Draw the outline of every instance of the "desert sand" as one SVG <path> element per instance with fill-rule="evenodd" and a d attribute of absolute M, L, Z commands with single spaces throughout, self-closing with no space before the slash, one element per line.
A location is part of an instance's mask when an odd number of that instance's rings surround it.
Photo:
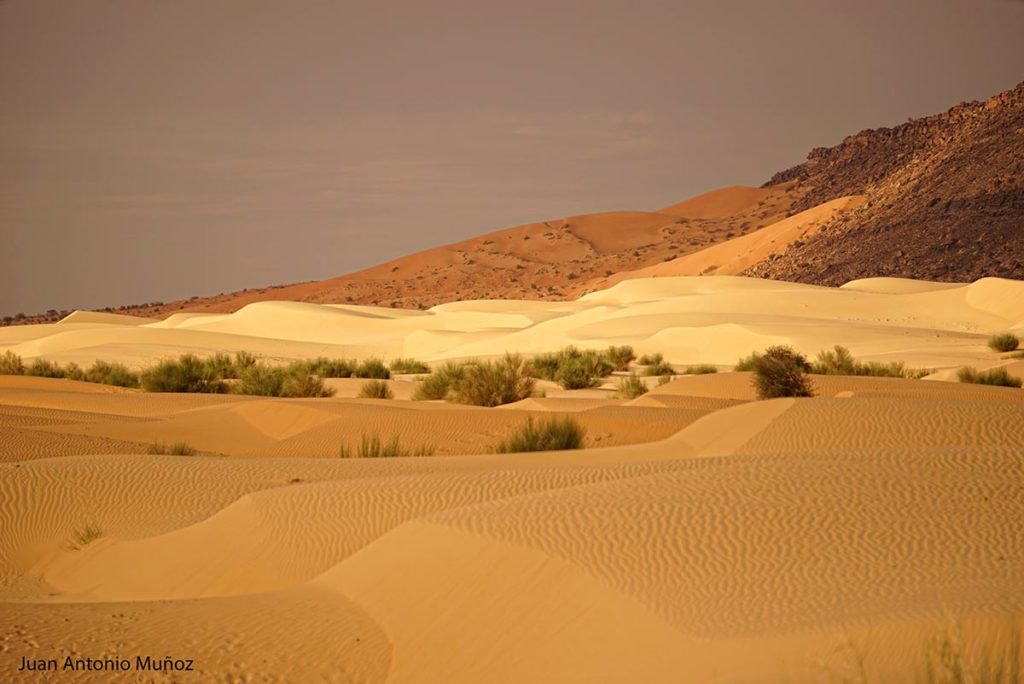
<path fill-rule="evenodd" d="M 331 380 L 338 394 L 331 399 L 155 394 L 57 379 L 0 376 L 0 680 L 6 681 L 703 682 L 913 682 L 945 644 L 974 672 L 989 662 L 1008 664 L 1024 650 L 1024 391 L 951 382 L 959 365 L 1020 371 L 1024 362 L 994 354 L 984 343 L 996 331 L 1024 332 L 1024 282 L 990 278 L 963 285 L 876 278 L 831 288 L 728 276 L 678 276 L 667 261 L 665 273 L 637 274 L 572 301 L 475 300 L 440 305 L 424 311 L 290 302 L 255 302 L 232 314 L 181 314 L 160 320 L 78 313 L 57 324 L 0 329 L 0 351 L 84 365 L 99 358 L 138 367 L 182 352 L 249 351 L 275 362 L 314 356 L 415 357 L 428 362 L 630 344 L 640 353 L 660 352 L 674 365 L 716 364 L 719 374 L 680 377 L 632 401 L 614 398 L 614 378 L 592 390 L 560 391 L 493 409 L 410 400 L 416 378 L 393 379 L 394 400 L 356 399 L 360 380 Z M 815 398 L 756 401 L 749 373 L 728 372 L 741 355 L 783 343 L 809 354 L 843 343 L 860 359 L 902 362 L 932 371 L 925 379 L 814 376 Z M 495 455 L 490 448 L 529 417 L 574 415 L 587 430 L 586 449 Z M 192 673 L 17 673 L 21 660 L 67 657 L 193 659 Z M 339 459 L 337 450 L 370 432 L 437 449 L 429 458 Z M 734 193 L 677 210 L 729 215 L 763 198 Z M 194 457 L 149 455 L 148 444 L 182 440 L 200 450 Z M 795 215 L 776 240 L 797 240 L 822 217 Z"/>

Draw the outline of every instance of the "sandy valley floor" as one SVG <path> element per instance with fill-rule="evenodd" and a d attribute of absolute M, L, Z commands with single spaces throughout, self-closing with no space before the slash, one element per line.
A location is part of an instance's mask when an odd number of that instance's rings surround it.
<path fill-rule="evenodd" d="M 1024 283 L 990 278 L 964 286 L 880 279 L 827 288 L 717 276 L 631 279 L 573 302 L 476 301 L 442 305 L 426 312 L 288 303 L 256 303 L 234 314 L 178 315 L 159 322 L 100 314 L 76 314 L 61 324 L 0 329 L 0 351 L 86 364 L 97 358 L 138 366 L 175 353 L 246 350 L 279 360 L 312 356 L 413 356 L 429 361 L 627 343 L 680 365 L 711 363 L 725 371 L 741 356 L 773 344 L 790 344 L 809 354 L 842 343 L 864 360 L 898 360 L 935 371 L 924 380 L 815 376 L 816 398 L 756 401 L 747 372 L 681 377 L 630 402 L 612 398 L 612 387 L 549 395 L 494 409 L 410 400 L 414 379 L 394 379 L 396 400 L 354 399 L 360 380 L 334 380 L 336 398 L 287 400 L 225 395 L 160 395 L 63 380 L 0 376 L 0 681 L 270 681 L 437 682 L 526 681 L 912 682 L 949 652 L 973 672 L 1021 661 L 1024 628 L 1024 391 L 949 382 L 960 364 L 1024 374 L 1024 361 L 1002 358 L 984 346 L 993 331 L 1024 333 Z M 496 455 L 490 447 L 531 416 L 571 413 L 587 428 L 587 448 L 579 451 Z M 62 658 L 193 658 L 196 673 L 17 673 L 21 658 Z M 338 459 L 338 449 L 368 432 L 436 449 L 436 456 L 404 459 Z M 181 439 L 201 450 L 192 457 L 147 455 L 148 444 Z"/>

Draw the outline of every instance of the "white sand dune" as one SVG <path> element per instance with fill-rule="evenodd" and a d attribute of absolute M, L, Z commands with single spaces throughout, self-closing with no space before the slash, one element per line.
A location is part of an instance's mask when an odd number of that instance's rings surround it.
<path fill-rule="evenodd" d="M 177 353 L 247 350 L 271 359 L 283 360 L 316 356 L 415 356 L 428 361 L 500 355 L 506 352 L 539 353 L 571 344 L 586 348 L 629 343 L 642 352 L 662 352 L 672 363 L 731 365 L 740 356 L 773 344 L 789 344 L 810 355 L 840 342 L 865 360 L 902 360 L 914 366 L 942 369 L 981 362 L 991 358 L 984 341 L 992 333 L 1015 329 L 1024 322 L 1024 283 L 992 278 L 965 285 L 946 285 L 859 281 L 843 288 L 828 288 L 736 277 L 667 277 L 630 279 L 572 302 L 462 302 L 442 305 L 424 312 L 286 302 L 258 302 L 233 314 L 197 315 L 155 323 L 103 321 L 45 326 L 30 334 L 17 327 L 0 330 L 0 343 L 28 360 L 41 357 L 86 364 L 99 357 L 137 367 Z"/>

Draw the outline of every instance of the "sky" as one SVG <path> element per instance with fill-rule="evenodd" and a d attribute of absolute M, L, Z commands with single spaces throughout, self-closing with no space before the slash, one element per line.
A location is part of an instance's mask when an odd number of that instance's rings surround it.
<path fill-rule="evenodd" d="M 867 128 L 890 126 L 1011 88 L 1024 77 L 1024 1 L 996 0 L 702 2 L 600 1 L 357 2 L 297 0 L 0 0 L 0 315 L 138 303 L 333 277 L 425 248 L 528 222 L 605 210 L 657 208 L 717 187 L 761 184 L 776 172 L 802 162 L 808 151 Z"/>

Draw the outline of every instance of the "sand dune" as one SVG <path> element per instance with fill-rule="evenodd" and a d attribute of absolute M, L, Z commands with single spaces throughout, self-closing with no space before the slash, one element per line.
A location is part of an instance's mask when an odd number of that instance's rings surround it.
<path fill-rule="evenodd" d="M 986 336 L 1024 321 L 1021 283 L 995 279 L 950 286 L 885 280 L 828 288 L 718 276 L 631 279 L 573 302 L 463 301 L 414 312 L 294 303 L 255 303 L 234 314 L 190 315 L 155 323 L 82 318 L 0 338 L 0 344 L 30 358 L 142 360 L 189 351 L 251 349 L 276 360 L 323 354 L 417 356 L 428 361 L 626 343 L 679 364 L 718 362 L 723 373 L 678 377 L 633 400 L 614 399 L 610 388 L 555 392 L 495 409 L 410 401 L 414 378 L 390 380 L 398 400 L 353 399 L 364 380 L 331 380 L 339 396 L 327 399 L 155 394 L 63 380 L 0 376 L 0 680 L 53 682 L 51 673 L 16 673 L 21 658 L 170 656 L 195 660 L 195 681 L 477 682 L 482 681 L 914 681 L 936 657 L 932 644 L 946 636 L 971 669 L 991 657 L 1007 663 L 1024 647 L 1024 536 L 1024 390 L 945 382 L 959 365 L 1023 367 L 986 349 Z M 724 372 L 737 358 L 770 343 L 790 344 L 810 353 L 839 342 L 860 356 L 938 369 L 928 380 L 813 375 L 815 398 L 756 401 L 750 373 Z M 587 429 L 587 448 L 567 452 L 488 453 L 526 419 L 570 415 Z M 339 447 L 368 434 L 397 437 L 408 447 L 435 446 L 435 457 L 337 459 Z M 147 455 L 148 444 L 182 440 L 201 450 L 192 457 Z M 60 681 L 138 681 L 148 676 L 133 673 L 60 673 Z M 760 200 L 755 192 L 706 199 L 709 214 Z M 188 681 L 184 676 L 151 673 L 154 681 Z"/>

